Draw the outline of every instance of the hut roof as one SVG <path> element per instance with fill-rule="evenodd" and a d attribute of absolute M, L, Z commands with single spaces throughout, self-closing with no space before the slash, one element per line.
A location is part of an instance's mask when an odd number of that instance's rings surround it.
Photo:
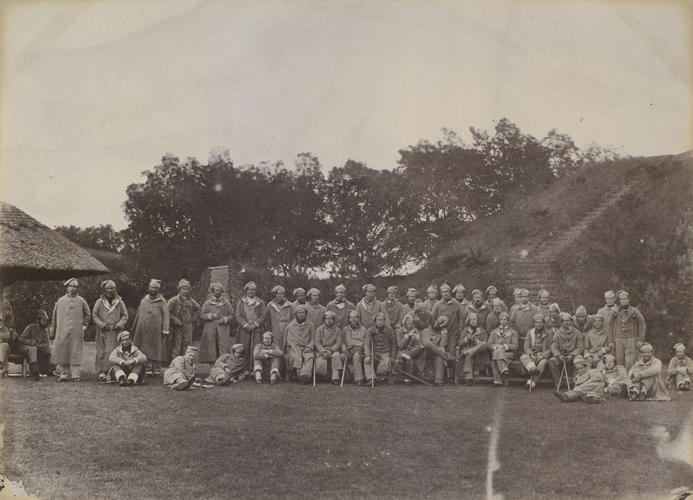
<path fill-rule="evenodd" d="M 98 274 L 108 273 L 108 269 L 85 250 L 39 222 L 18 208 L 8 203 L 0 201 L 0 280 L 5 286 L 17 281 L 52 280 Z"/>

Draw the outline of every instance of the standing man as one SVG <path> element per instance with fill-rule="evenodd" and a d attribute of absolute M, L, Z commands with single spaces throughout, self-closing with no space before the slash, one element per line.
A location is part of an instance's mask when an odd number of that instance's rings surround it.
<path fill-rule="evenodd" d="M 403 319 L 406 315 L 410 315 L 414 318 L 416 307 L 417 309 L 417 301 L 418 293 L 416 288 L 408 288 L 406 295 L 407 299 L 407 303 L 403 305 L 402 312 L 403 316 L 402 317 Z"/>
<path fill-rule="evenodd" d="M 376 374 L 382 377 L 391 374 L 392 368 L 391 362 L 395 359 L 396 353 L 397 343 L 394 332 L 386 323 L 386 316 L 383 312 L 375 314 L 374 325 L 366 331 L 364 364 L 366 375 L 366 382 L 369 384 L 375 381 Z"/>
<path fill-rule="evenodd" d="M 464 325 L 468 313 L 467 309 L 471 304 L 465 297 L 465 287 L 460 283 L 455 286 L 452 290 L 452 294 L 455 299 L 460 304 L 459 321 L 460 325 Z"/>
<path fill-rule="evenodd" d="M 375 295 L 376 287 L 371 284 L 367 284 L 362 287 L 364 294 L 364 298 L 356 305 L 356 310 L 359 315 L 359 322 L 367 329 L 373 326 L 375 317 L 379 312 L 386 313 L 382 303 L 377 300 Z M 387 320 L 386 322 L 389 327 L 389 323 Z"/>
<path fill-rule="evenodd" d="M 185 279 L 181 279 L 178 284 L 179 293 L 168 301 L 169 316 L 171 325 L 172 341 L 172 346 L 171 359 L 184 354 L 188 346 L 192 345 L 193 329 L 193 322 L 198 316 L 200 310 L 200 306 L 190 295 L 191 286 L 189 281 Z"/>
<path fill-rule="evenodd" d="M 119 343 L 117 339 L 118 334 L 125 328 L 128 318 L 127 308 L 117 292 L 115 282 L 111 280 L 107 280 L 100 283 L 104 294 L 95 302 L 92 314 L 92 319 L 96 327 L 95 341 L 96 345 L 96 357 L 95 368 L 97 369 L 99 382 L 105 382 L 111 367 L 110 356 Z"/>
<path fill-rule="evenodd" d="M 434 307 L 438 300 L 438 289 L 436 285 L 430 284 L 427 288 L 426 292 L 427 298 L 423 301 L 422 305 L 427 312 L 431 314 Z"/>
<path fill-rule="evenodd" d="M 616 294 L 619 305 L 618 309 L 610 316 L 610 324 L 607 324 L 607 332 L 609 336 L 608 344 L 613 345 L 614 353 L 618 364 L 622 365 L 629 371 L 637 359 L 637 351 L 645 341 L 646 329 L 645 321 L 642 315 L 638 310 L 630 305 L 628 292 L 621 290 Z"/>
<path fill-rule="evenodd" d="M 486 296 L 487 298 L 485 303 L 490 311 L 495 300 L 499 300 L 501 304 L 501 307 L 504 312 L 508 312 L 507 306 L 503 300 L 498 297 L 498 289 L 493 285 L 489 285 L 486 290 Z"/>
<path fill-rule="evenodd" d="M 548 318 L 550 314 L 550 295 L 548 291 L 542 288 L 538 293 L 538 303 L 536 307 L 538 313 L 543 315 L 546 318 Z"/>
<path fill-rule="evenodd" d="M 321 292 L 316 288 L 312 288 L 307 291 L 308 301 L 306 307 L 308 315 L 307 318 L 313 324 L 316 329 L 323 324 L 324 315 L 326 311 L 326 307 L 320 304 L 320 296 Z"/>
<path fill-rule="evenodd" d="M 160 292 L 161 280 L 153 279 L 149 282 L 148 293 L 141 301 L 134 320 L 134 342 L 146 356 L 148 365 L 146 371 L 146 375 L 159 376 L 161 365 L 169 362 L 169 316 L 168 305 L 164 297 Z"/>
<path fill-rule="evenodd" d="M 607 328 L 608 329 L 611 324 L 613 314 L 617 313 L 618 307 L 616 301 L 616 295 L 613 290 L 609 290 L 604 293 L 605 306 L 598 310 L 598 313 L 604 317 L 604 323 Z"/>
<path fill-rule="evenodd" d="M 474 312 L 478 318 L 478 323 L 481 328 L 484 328 L 486 324 L 486 320 L 491 310 L 484 301 L 484 296 L 481 290 L 476 289 L 472 291 L 472 302 L 466 307 L 467 314 Z M 463 321 L 460 317 L 460 324 L 463 324 L 467 321 Z"/>
<path fill-rule="evenodd" d="M 511 310 L 510 317 L 510 326 L 517 331 L 518 335 L 520 352 L 522 351 L 527 333 L 534 327 L 534 315 L 537 314 L 537 310 L 535 306 L 529 302 L 529 292 L 525 289 L 520 289 L 518 295 L 519 300 L 515 307 Z"/>
<path fill-rule="evenodd" d="M 266 309 L 266 305 L 260 298 L 256 296 L 257 286 L 255 282 L 250 281 L 244 285 L 245 295 L 238 302 L 236 308 L 236 320 L 238 328 L 236 342 L 243 344 L 245 352 L 254 352 L 254 346 L 261 343 L 262 329 L 265 321 Z"/>
<path fill-rule="evenodd" d="M 283 350 L 285 349 L 286 339 L 286 329 L 293 319 L 293 309 L 292 305 L 286 298 L 286 291 L 284 287 L 280 285 L 276 285 L 272 290 L 273 300 L 270 301 L 267 306 L 266 323 L 269 330 L 273 332 L 275 343 Z"/>
<path fill-rule="evenodd" d="M 446 326 L 447 332 L 446 338 L 447 343 L 444 347 L 449 357 L 454 358 L 456 354 L 456 348 L 458 344 L 460 333 L 463 327 L 463 322 L 461 319 L 461 312 L 460 303 L 451 296 L 451 287 L 446 283 L 440 286 L 441 299 L 435 305 L 431 314 L 433 323 L 441 316 L 446 316 L 447 320 Z M 455 368 L 454 363 L 449 363 L 447 367 L 449 382 L 454 379 Z"/>
<path fill-rule="evenodd" d="M 51 338 L 55 338 L 53 355 L 57 364 L 57 368 L 60 373 L 59 382 L 66 381 L 71 379 L 76 382 L 80 382 L 82 353 L 84 332 L 90 320 L 91 315 L 89 307 L 84 299 L 78 295 L 78 282 L 74 277 L 63 283 L 68 292 L 56 302 L 53 312 L 51 328 Z"/>
<path fill-rule="evenodd" d="M 327 304 L 326 309 L 328 311 L 332 311 L 335 315 L 335 324 L 341 331 L 348 323 L 348 318 L 350 311 L 355 310 L 355 305 L 346 299 L 346 287 L 341 284 L 335 287 L 335 299 Z"/>
<path fill-rule="evenodd" d="M 204 323 L 203 331 L 200 341 L 198 360 L 201 363 L 215 363 L 218 358 L 223 354 L 231 353 L 231 323 L 233 322 L 234 314 L 233 309 L 229 301 L 223 298 L 224 288 L 221 283 L 215 282 L 210 285 L 210 291 L 214 295 L 203 304 L 200 313 L 200 317 Z"/>
<path fill-rule="evenodd" d="M 399 323 L 401 326 L 405 313 L 403 304 L 398 299 L 399 288 L 395 286 L 391 286 L 387 288 L 387 298 L 383 303 L 383 307 L 386 314 L 389 325 L 393 327 Z"/>
<path fill-rule="evenodd" d="M 290 305 L 292 305 L 292 316 L 295 311 L 295 307 L 299 305 L 306 306 L 307 302 L 307 296 L 306 292 L 304 288 L 299 287 L 293 290 L 294 302 Z"/>

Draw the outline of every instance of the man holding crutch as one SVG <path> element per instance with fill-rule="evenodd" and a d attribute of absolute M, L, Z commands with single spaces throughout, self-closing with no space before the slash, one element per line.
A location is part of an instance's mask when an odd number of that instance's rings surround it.
<path fill-rule="evenodd" d="M 376 375 L 380 381 L 385 376 L 391 375 L 391 361 L 395 358 L 397 345 L 394 331 L 390 327 L 386 325 L 385 313 L 380 312 L 375 315 L 374 326 L 367 330 L 366 335 L 364 364 L 367 382 L 374 386 Z"/>
<path fill-rule="evenodd" d="M 554 381 L 557 385 L 561 383 L 563 373 L 565 377 L 568 387 L 570 387 L 569 379 L 572 378 L 574 369 L 573 364 L 573 360 L 575 356 L 582 353 L 584 349 L 582 335 L 574 326 L 570 314 L 563 312 L 560 314 L 561 326 L 555 330 L 551 343 L 551 352 L 552 356 L 549 361 L 549 366 Z M 557 387 L 557 391 L 561 387 Z"/>

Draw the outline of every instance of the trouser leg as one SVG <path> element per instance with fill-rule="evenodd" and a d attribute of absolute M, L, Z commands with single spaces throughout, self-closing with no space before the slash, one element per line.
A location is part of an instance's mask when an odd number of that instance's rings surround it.
<path fill-rule="evenodd" d="M 37 363 L 37 349 L 35 346 L 21 345 L 16 345 L 14 351 L 18 354 L 25 355 L 29 363 L 33 364 Z"/>
<path fill-rule="evenodd" d="M 81 365 L 77 364 L 70 364 L 70 372 L 71 376 L 73 379 L 78 378 L 76 379 L 80 378 L 81 372 Z"/>
<path fill-rule="evenodd" d="M 443 384 L 444 380 L 446 365 L 445 361 L 439 356 L 435 356 L 435 383 Z"/>
<path fill-rule="evenodd" d="M 7 374 L 8 372 L 9 355 L 10 351 L 9 348 L 9 344 L 5 343 L 0 343 L 0 374 Z"/>
<path fill-rule="evenodd" d="M 352 371 L 354 378 L 356 382 L 363 381 L 364 377 L 363 358 L 363 354 L 358 350 L 353 353 L 352 360 Z"/>
<path fill-rule="evenodd" d="M 314 355 L 313 352 L 309 352 L 302 355 L 302 360 L 300 372 L 300 377 L 311 377 L 312 375 L 314 359 Z"/>
<path fill-rule="evenodd" d="M 498 360 L 492 360 L 491 363 L 492 370 L 494 382 L 497 383 L 502 383 L 501 371 L 498 366 Z"/>
<path fill-rule="evenodd" d="M 41 374 L 47 374 L 50 370 L 50 358 L 51 356 L 50 349 L 39 348 L 37 354 L 38 361 L 39 365 L 39 370 Z"/>
<path fill-rule="evenodd" d="M 340 376 L 340 372 L 343 368 L 343 364 L 342 360 L 343 354 L 338 352 L 333 352 L 330 360 L 331 368 L 331 372 L 332 380 L 337 380 Z"/>
<path fill-rule="evenodd" d="M 364 359 L 363 363 L 364 365 L 365 376 L 366 380 L 369 380 L 373 378 L 373 369 L 374 359 L 372 355 L 369 359 Z"/>
<path fill-rule="evenodd" d="M 323 377 L 323 378 L 327 377 L 328 371 L 328 360 L 321 356 L 319 356 L 314 359 L 316 376 L 319 377 Z M 332 363 L 333 367 L 334 369 L 334 363 Z"/>
<path fill-rule="evenodd" d="M 560 380 L 563 367 L 563 361 L 562 361 L 555 357 L 554 357 L 549 360 L 549 366 L 552 376 L 554 383 L 556 383 Z"/>

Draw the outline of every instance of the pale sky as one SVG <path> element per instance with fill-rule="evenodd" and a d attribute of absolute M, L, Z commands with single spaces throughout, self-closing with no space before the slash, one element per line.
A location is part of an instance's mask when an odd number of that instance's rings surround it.
<path fill-rule="evenodd" d="M 490 129 L 503 115 L 540 139 L 553 127 L 572 136 L 580 148 L 594 142 L 634 156 L 679 153 L 691 148 L 691 3 L 635 2 L 367 1 L 130 1 L 114 2 L 13 2 L 3 4 L 2 48 L 1 197 L 48 225 L 126 225 L 122 210 L 127 184 L 142 181 L 141 171 L 154 167 L 165 153 L 207 161 L 210 149 L 228 148 L 236 164 L 281 160 L 292 166 L 296 153 L 311 151 L 327 169 L 353 158 L 376 168 L 395 168 L 399 150 L 424 139 L 439 140 L 443 126 L 455 130 L 469 142 L 468 126 Z"/>

